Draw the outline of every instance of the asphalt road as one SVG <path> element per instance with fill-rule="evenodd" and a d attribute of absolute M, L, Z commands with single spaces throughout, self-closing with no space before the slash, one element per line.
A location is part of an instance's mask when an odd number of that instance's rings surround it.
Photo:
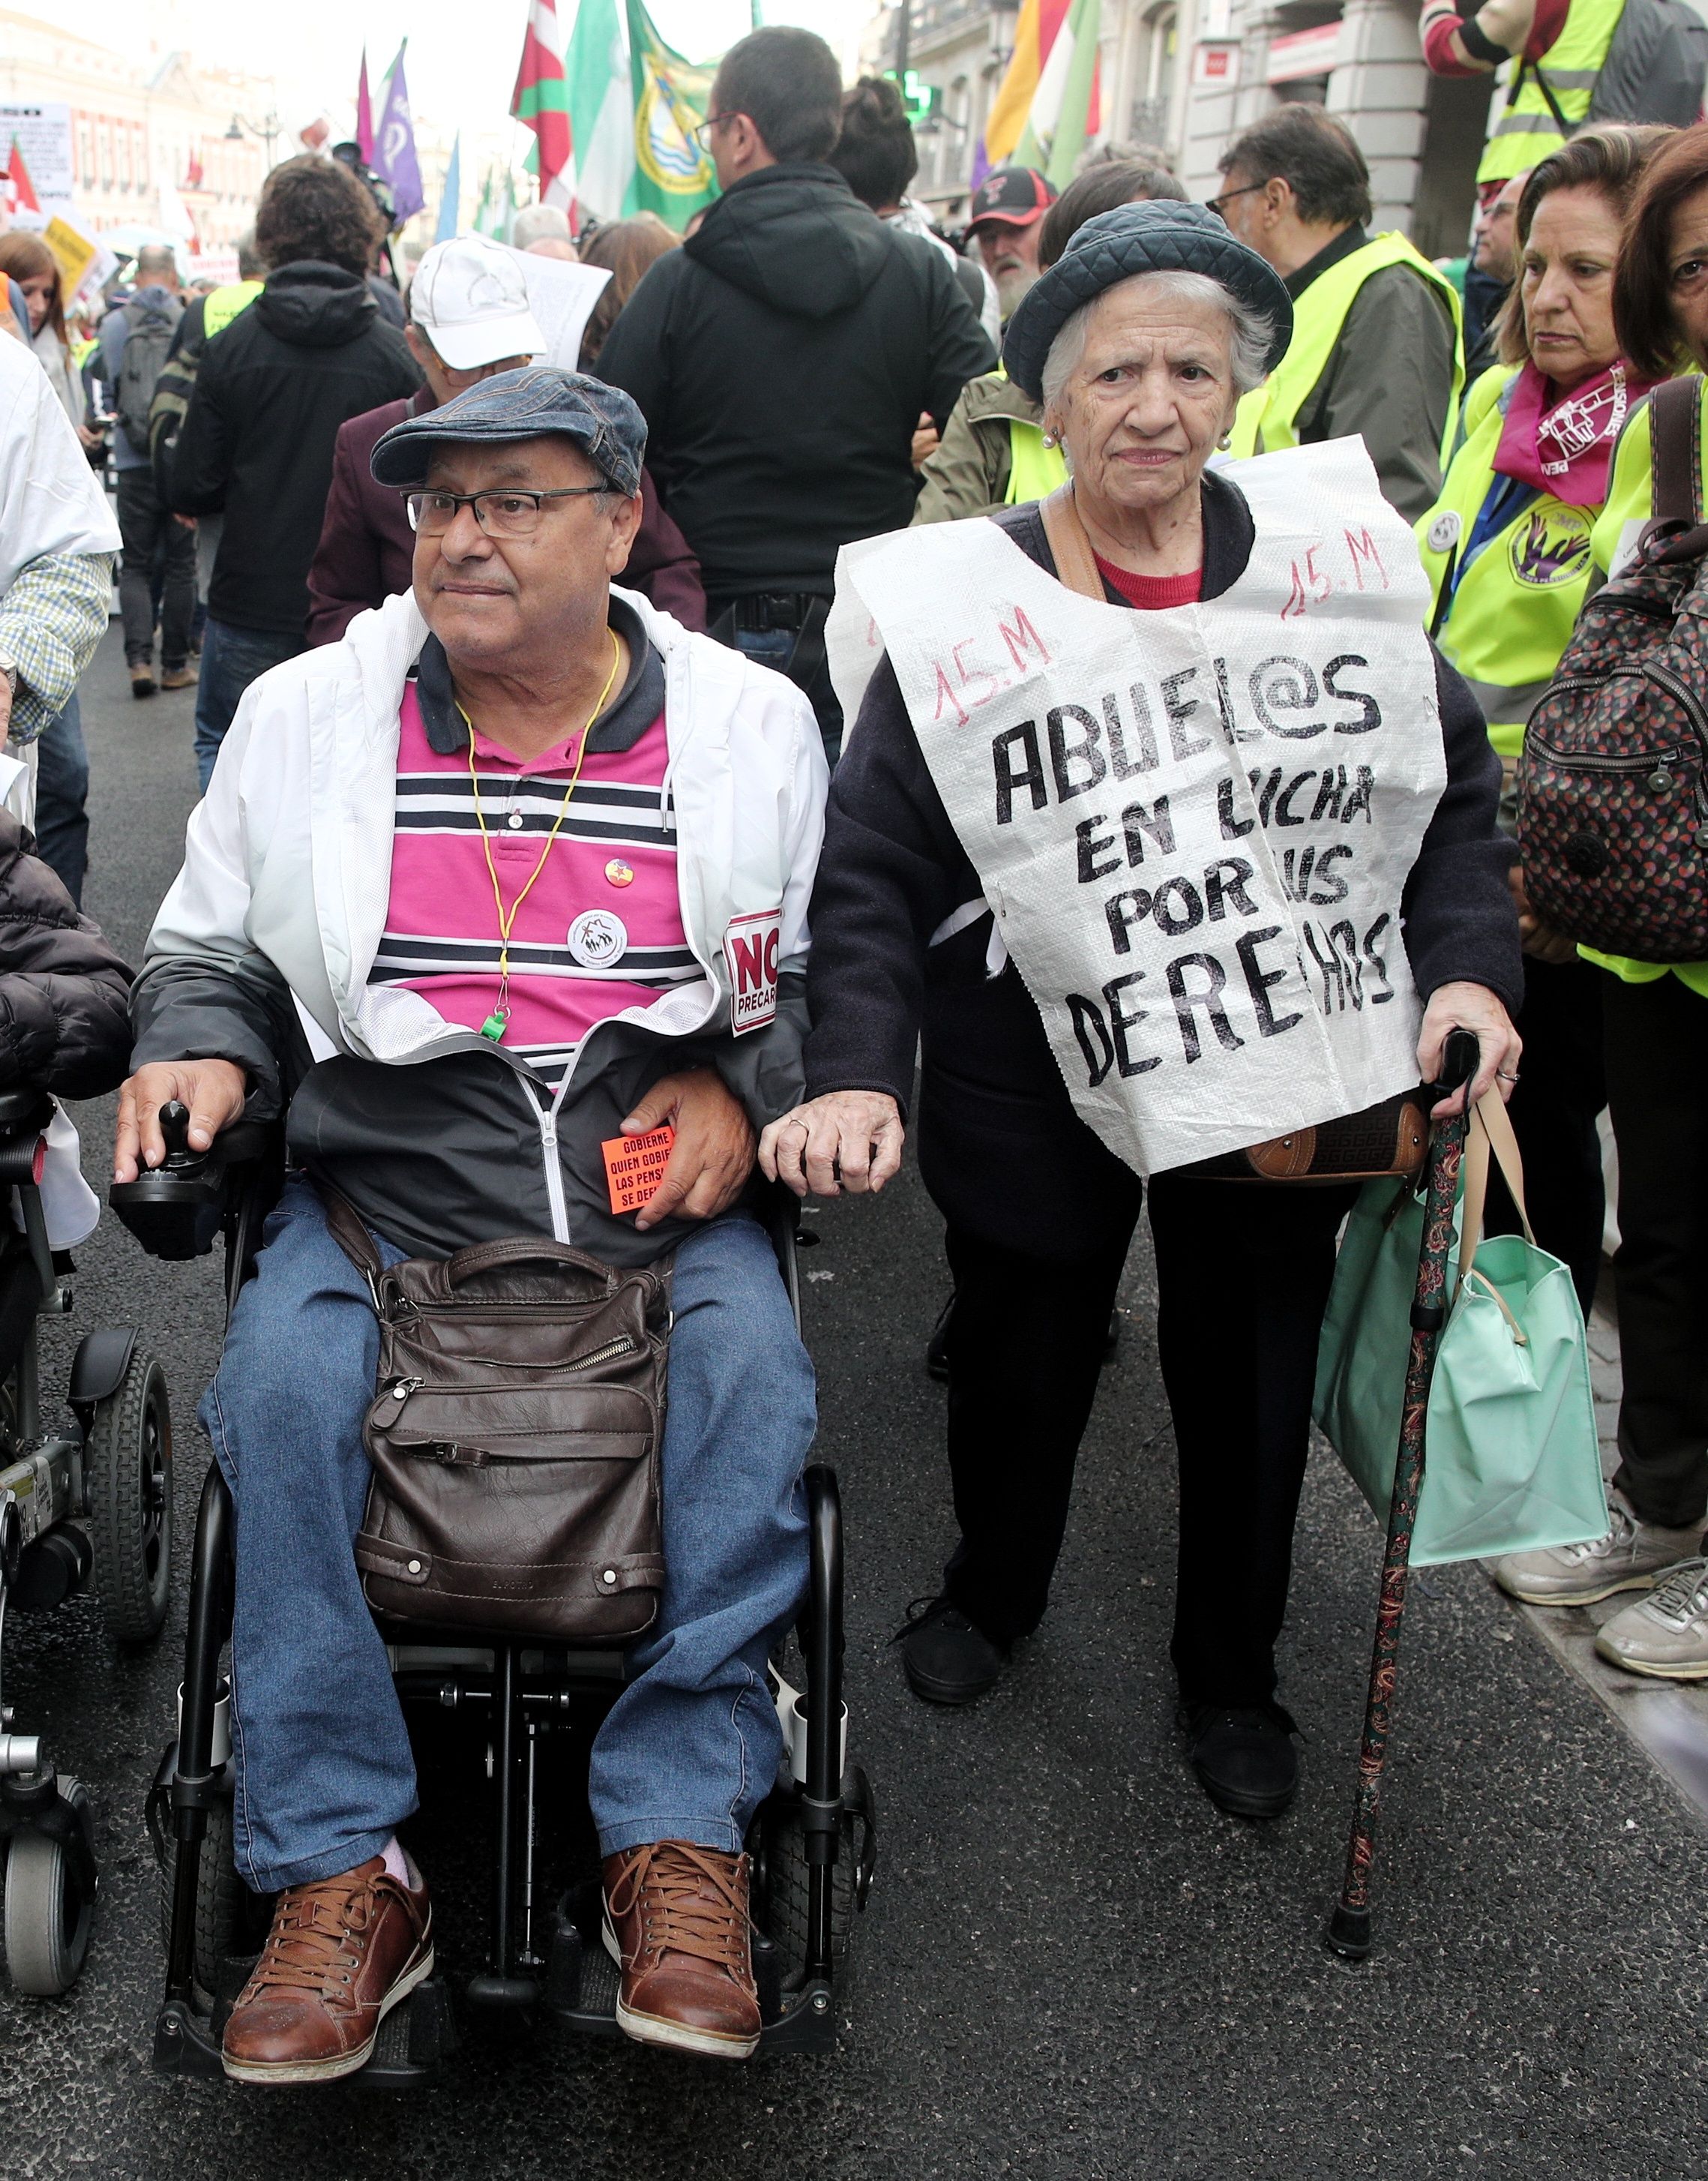
<path fill-rule="evenodd" d="M 838 2054 L 740 2069 L 463 2024 L 466 2042 L 432 2087 L 402 2099 L 340 2090 L 267 2094 L 157 2079 L 147 2063 L 161 1963 L 142 1796 L 169 1725 L 185 1594 L 153 1655 L 116 1657 L 86 1599 L 8 1629 L 8 1698 L 96 1794 L 105 1886 L 85 1976 L 63 2002 L 19 2001 L 0 1984 L 0 2171 L 14 2181 L 99 2172 L 116 2181 L 229 2177 L 675 2176 L 750 2181 L 972 2181 L 1172 2175 L 1257 2181 L 1485 2174 L 1601 2181 L 1692 2171 L 1703 2101 L 1708 1841 L 1683 1799 L 1473 1569 L 1438 1570 L 1413 1583 L 1378 1875 L 1379 1952 L 1361 1968 L 1329 1957 L 1320 1935 L 1339 1876 L 1380 1557 L 1377 1530 L 1329 1457 L 1308 1483 L 1282 1692 L 1304 1728 L 1303 1788 L 1292 1814 L 1264 1828 L 1220 1816 L 1182 1764 L 1165 1656 L 1173 1506 L 1170 1431 L 1155 1370 L 1149 1256 L 1136 1250 L 1125 1295 L 1126 1334 L 1094 1415 L 1052 1612 L 1001 1689 L 968 1714 L 934 1714 L 908 1697 L 887 1640 L 910 1597 L 929 1590 L 950 1537 L 938 1390 L 919 1359 L 945 1283 L 932 1207 L 909 1178 L 877 1202 L 818 1214 L 823 1246 L 807 1256 L 807 1335 L 819 1368 L 823 1449 L 840 1467 L 850 1531 L 850 1687 L 855 1742 L 879 1796 L 883 1852 Z M 130 701 L 113 635 L 84 687 L 95 775 L 90 906 L 133 958 L 176 861 L 193 787 L 189 697 Z M 159 1267 L 110 1223 L 81 1252 L 76 1318 L 47 1341 L 47 1387 L 63 1387 L 73 1333 L 102 1321 L 137 1322 L 166 1361 L 178 1421 L 178 1515 L 185 1539 L 207 1450 L 191 1420 L 220 1330 L 214 1267 Z M 446 1786 L 455 1823 L 432 1823 L 423 1853 L 440 1889 L 443 1946 L 466 1968 L 480 1940 L 449 1866 L 483 1858 L 477 1796 Z M 110 1116 L 82 1113 L 90 1176 L 104 1173 Z"/>

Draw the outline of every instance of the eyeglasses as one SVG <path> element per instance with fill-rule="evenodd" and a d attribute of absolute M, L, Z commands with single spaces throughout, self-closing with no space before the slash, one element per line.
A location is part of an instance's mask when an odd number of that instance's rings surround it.
<path fill-rule="evenodd" d="M 711 133 L 717 128 L 736 118 L 745 118 L 734 110 L 711 116 L 695 126 L 690 132 L 695 142 L 703 150 L 710 150 Z"/>
<path fill-rule="evenodd" d="M 422 536 L 439 536 L 449 531 L 463 506 L 471 507 L 480 528 L 490 536 L 509 538 L 528 538 L 537 530 L 543 504 L 547 500 L 609 493 L 614 489 L 605 483 L 581 487 L 535 490 L 493 489 L 464 494 L 438 490 L 409 490 L 404 497 L 410 528 Z"/>
<path fill-rule="evenodd" d="M 1261 182 L 1227 191 L 1215 198 L 1206 201 L 1206 208 L 1226 220 L 1222 207 L 1237 197 L 1263 190 L 1268 186 L 1267 182 Z"/>

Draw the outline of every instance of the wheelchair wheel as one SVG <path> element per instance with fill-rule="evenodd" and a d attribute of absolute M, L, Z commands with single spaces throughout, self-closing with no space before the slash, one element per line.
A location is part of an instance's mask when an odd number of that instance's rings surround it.
<path fill-rule="evenodd" d="M 773 1814 L 762 1813 L 762 1835 L 758 1852 L 763 1865 L 759 1874 L 765 1907 L 763 1927 L 783 1955 L 782 1972 L 785 1983 L 800 1977 L 807 1952 L 809 1881 L 806 1837 L 797 1813 L 786 1808 Z M 851 1816 L 844 1815 L 838 1858 L 831 1872 L 833 1968 L 841 1975 L 856 1913 L 855 1828 Z"/>
<path fill-rule="evenodd" d="M 76 1876 L 64 1841 L 27 1829 L 13 1833 L 6 1860 L 4 1903 L 4 1941 L 8 1971 L 14 1990 L 32 1996 L 57 1996 L 69 1991 L 82 1968 L 88 1946 L 94 1901 Z M 68 1776 L 60 1781 L 61 1796 L 81 1811 L 88 1809 L 87 1791 Z"/>
<path fill-rule="evenodd" d="M 157 1360 L 139 1345 L 133 1353 L 118 1389 L 96 1405 L 85 1445 L 85 1471 L 98 1593 L 108 1633 L 122 1643 L 145 1643 L 157 1637 L 166 1617 L 170 1585 L 173 1528 L 173 1460 L 170 1413 L 165 1376 Z"/>
<path fill-rule="evenodd" d="M 222 1800 L 208 1808 L 205 1831 L 196 1851 L 198 1858 L 193 1977 L 199 1997 L 209 2002 L 218 1988 L 221 1967 L 226 1958 L 245 1950 L 245 1926 L 250 1897 L 234 1865 L 232 1808 Z M 158 1910 L 163 1947 L 169 1951 L 179 1842 L 169 1838 L 158 1869 Z"/>

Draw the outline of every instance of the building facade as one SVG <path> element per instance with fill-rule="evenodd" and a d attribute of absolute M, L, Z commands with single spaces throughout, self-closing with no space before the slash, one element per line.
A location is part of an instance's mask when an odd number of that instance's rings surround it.
<path fill-rule="evenodd" d="M 1238 131 L 1277 104 L 1302 99 L 1324 104 L 1347 124 L 1370 163 L 1378 227 L 1402 227 L 1432 256 L 1463 249 L 1473 207 L 1474 173 L 1486 129 L 1491 79 L 1432 79 L 1423 64 L 1417 30 L 1419 0 L 1102 0 L 1099 139 L 1162 152 L 1194 197 L 1215 194 L 1219 155 Z M 915 193 L 948 222 L 965 216 L 973 156 L 1013 47 L 1018 0 L 912 0 L 908 22 L 908 66 L 939 92 L 937 114 L 918 129 L 921 168 Z M 862 65 L 873 69 L 895 65 L 900 14 L 892 3 L 873 19 L 862 47 Z"/>
<path fill-rule="evenodd" d="M 96 233 L 135 225 L 176 231 L 174 191 L 188 211 L 204 254 L 223 261 L 253 218 L 255 202 L 267 167 L 269 146 L 262 131 L 273 114 L 273 86 L 254 79 L 196 66 L 183 52 L 165 52 L 142 66 L 88 38 L 16 11 L 0 8 L 0 98 L 16 102 L 67 102 L 71 111 L 75 205 L 83 224 Z M 270 146 L 273 158 L 286 157 L 300 146 L 280 133 Z"/>

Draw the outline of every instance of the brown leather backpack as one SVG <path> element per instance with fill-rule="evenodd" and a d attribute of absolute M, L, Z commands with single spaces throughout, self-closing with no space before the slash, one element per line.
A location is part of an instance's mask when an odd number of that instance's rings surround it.
<path fill-rule="evenodd" d="M 520 1236 L 384 1268 L 362 1222 L 345 1201 L 324 1190 L 331 1233 L 367 1279 L 381 1326 L 377 1390 L 363 1427 L 374 1476 L 355 1552 L 369 1605 L 392 1619 L 581 1645 L 626 1645 L 655 1621 L 664 1576 L 658 1485 L 669 1334 L 669 1266 L 620 1272 L 553 1240 Z"/>

